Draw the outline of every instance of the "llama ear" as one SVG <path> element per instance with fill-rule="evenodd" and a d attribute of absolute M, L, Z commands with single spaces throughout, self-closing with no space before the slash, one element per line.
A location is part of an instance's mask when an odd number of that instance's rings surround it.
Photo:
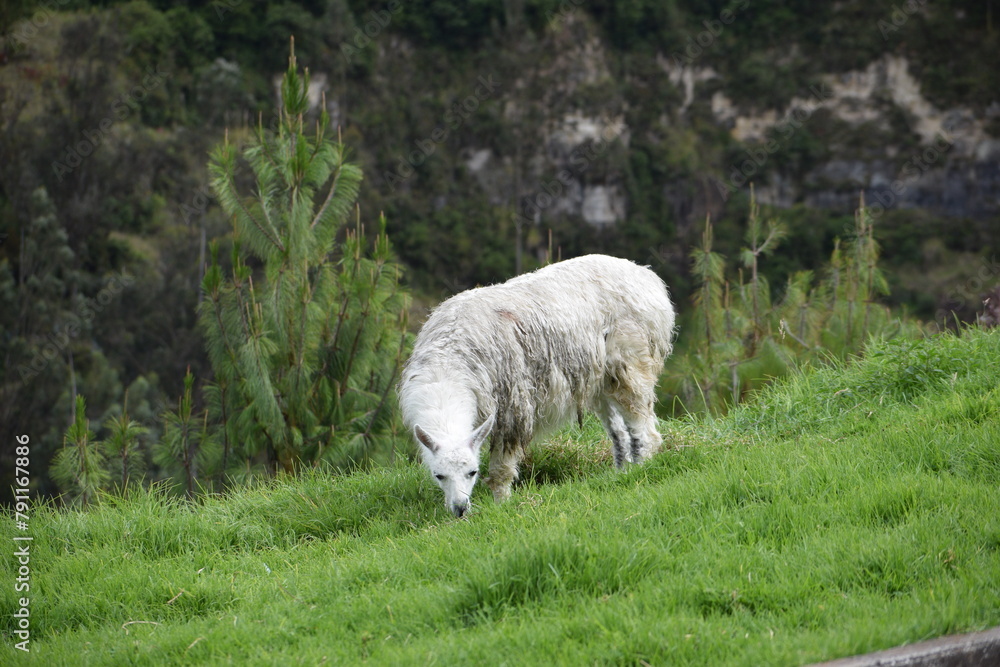
<path fill-rule="evenodd" d="M 482 444 L 489 435 L 495 423 L 495 414 L 491 414 L 472 434 L 470 441 L 470 448 L 477 451 Z"/>
<path fill-rule="evenodd" d="M 431 453 L 436 454 L 440 447 L 419 425 L 414 425 L 414 433 L 416 440 L 430 451 Z"/>

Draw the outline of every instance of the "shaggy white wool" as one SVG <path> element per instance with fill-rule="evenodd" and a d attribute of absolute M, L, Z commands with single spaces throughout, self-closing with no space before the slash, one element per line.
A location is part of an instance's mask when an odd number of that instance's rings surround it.
<path fill-rule="evenodd" d="M 672 347 L 675 317 L 666 286 L 654 272 L 623 259 L 591 254 L 551 265 L 501 284 L 469 290 L 446 300 L 435 309 L 417 337 L 413 353 L 405 366 L 398 391 L 404 421 L 411 430 L 419 426 L 426 438 L 418 437 L 424 462 L 437 476 L 449 479 L 467 474 L 468 451 L 477 456 L 486 433 L 474 433 L 477 427 L 493 417 L 489 484 L 498 500 L 507 498 L 525 449 L 535 437 L 591 410 L 597 412 L 611 437 L 616 465 L 646 460 L 661 444 L 653 409 L 655 382 Z M 445 490 L 447 505 L 460 516 L 466 510 L 472 483 Z M 457 451 L 461 461 L 447 464 Z"/>

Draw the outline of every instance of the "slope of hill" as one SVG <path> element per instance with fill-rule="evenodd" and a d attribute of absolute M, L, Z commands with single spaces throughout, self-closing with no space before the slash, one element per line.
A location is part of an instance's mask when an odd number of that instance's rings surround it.
<path fill-rule="evenodd" d="M 91 423 L 103 424 L 128 402 L 137 420 L 150 425 L 180 394 L 188 367 L 200 383 L 212 378 L 196 316 L 210 241 L 219 241 L 227 258 L 230 226 L 208 187 L 207 153 L 226 136 L 241 142 L 259 120 L 270 126 L 275 114 L 275 78 L 285 67 L 290 34 L 311 77 L 310 100 L 325 107 L 365 174 L 360 199 L 363 221 L 385 210 L 389 235 L 421 304 L 543 264 L 549 252 L 568 257 L 599 250 L 651 265 L 669 284 L 683 318 L 697 283 L 688 258 L 709 213 L 716 228 L 716 251 L 735 259 L 744 239 L 751 182 L 768 218 L 779 220 L 790 234 L 763 271 L 777 297 L 795 271 L 819 269 L 851 227 L 860 190 L 873 208 L 889 288 L 886 303 L 935 322 L 972 321 L 999 277 L 1000 68 L 983 66 L 1000 58 L 991 2 L 975 0 L 810 2 L 806 0 L 494 0 L 458 1 L 308 0 L 279 2 L 132 0 L 19 0 L 0 4 L 0 354 L 0 442 L 31 430 L 39 460 L 51 461 L 61 444 L 76 392 L 86 395 Z M 40 465 L 35 482 L 42 495 L 59 491 Z M 0 470 L 13 464 L 0 447 Z"/>
<path fill-rule="evenodd" d="M 480 488 L 471 518 L 452 520 L 426 474 L 412 463 L 339 477 L 313 472 L 190 504 L 154 490 L 111 499 L 85 512 L 35 508 L 30 514 L 30 592 L 0 592 L 4 662 L 11 663 L 21 595 L 29 597 L 31 653 L 47 664 L 358 664 L 502 664 L 605 663 L 795 665 L 1000 624 L 1000 389 L 997 384 L 1000 332 L 971 331 L 922 341 L 875 343 L 867 359 L 801 374 L 771 387 L 724 418 L 663 423 L 671 449 L 621 475 L 611 471 L 598 425 L 565 432 L 534 452 L 522 483 L 509 503 L 496 507 Z M 8 583 L 18 575 L 15 559 L 7 555 L 0 566 Z M 8 545 L 16 530 L 8 516 L 0 529 Z"/>

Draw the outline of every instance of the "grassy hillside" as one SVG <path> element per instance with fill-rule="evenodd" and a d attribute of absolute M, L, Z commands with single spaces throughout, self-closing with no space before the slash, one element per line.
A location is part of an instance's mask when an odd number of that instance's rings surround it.
<path fill-rule="evenodd" d="M 142 492 L 80 512 L 37 508 L 31 516 L 31 657 L 47 664 L 357 664 L 554 664 L 606 663 L 791 665 L 843 656 L 1000 623 L 1000 389 L 997 384 L 1000 333 L 969 332 L 911 343 L 880 343 L 860 362 L 816 371 L 776 385 L 723 418 L 664 423 L 664 434 L 676 447 L 621 475 L 612 470 L 596 423 L 559 434 L 548 448 L 534 451 L 522 485 L 509 503 L 496 507 L 481 488 L 472 518 L 454 521 L 445 511 L 435 486 L 417 466 L 406 464 L 347 477 L 307 474 L 191 505 L 155 492 Z M 5 640 L 0 661 L 12 665 L 13 587 L 3 585 L 0 612 Z M 14 559 L 2 558 L 4 582 L 14 580 Z M 2 538 L 10 546 L 14 523 L 5 517 Z"/>

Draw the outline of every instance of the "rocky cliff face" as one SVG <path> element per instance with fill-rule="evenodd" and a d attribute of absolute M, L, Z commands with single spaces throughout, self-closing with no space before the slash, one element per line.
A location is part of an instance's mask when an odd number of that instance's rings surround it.
<path fill-rule="evenodd" d="M 512 84 L 504 102 L 504 121 L 517 128 L 515 144 L 501 152 L 473 147 L 464 150 L 465 165 L 495 205 L 510 205 L 517 219 L 527 223 L 539 223 L 554 216 L 575 218 L 595 227 L 606 227 L 621 221 L 627 214 L 628 203 L 621 172 L 598 167 L 612 147 L 628 149 L 630 132 L 624 117 L 624 103 L 615 93 L 581 106 L 576 101 L 594 91 L 613 88 L 607 52 L 591 23 L 577 13 L 567 13 L 554 22 L 552 40 L 539 48 L 540 61 L 535 69 L 522 73 Z"/>
<path fill-rule="evenodd" d="M 900 137 L 903 141 L 868 147 L 864 157 L 848 147 L 832 145 L 829 158 L 806 174 L 776 174 L 771 183 L 759 191 L 761 202 L 784 207 L 799 201 L 815 207 L 849 210 L 856 203 L 858 191 L 864 190 L 869 201 L 886 207 L 920 207 L 951 216 L 984 217 L 996 215 L 1000 210 L 1000 141 L 984 132 L 986 121 L 1000 115 L 1000 102 L 994 103 L 981 118 L 971 108 L 938 109 L 924 98 L 905 58 L 886 55 L 863 70 L 824 76 L 810 99 L 796 98 L 780 114 L 776 109 L 742 115 L 720 91 L 712 97 L 712 111 L 718 121 L 729 127 L 733 138 L 751 147 L 766 146 L 784 118 L 799 118 L 804 125 L 820 110 L 827 112 L 826 122 L 838 121 L 855 130 L 866 126 L 886 135 L 892 135 L 892 112 L 901 114 L 912 137 Z"/>
<path fill-rule="evenodd" d="M 747 109 L 732 103 L 714 68 L 689 65 L 660 54 L 655 61 L 675 90 L 665 97 L 658 124 L 664 127 L 688 124 L 700 99 L 710 111 L 710 118 L 744 149 L 734 161 L 716 163 L 708 180 L 715 185 L 697 192 L 662 184 L 675 209 L 688 218 L 716 210 L 730 195 L 755 182 L 760 202 L 786 208 L 796 203 L 848 213 L 856 207 L 860 190 L 870 204 L 886 208 L 920 208 L 947 216 L 985 218 L 1000 215 L 1000 140 L 986 132 L 987 123 L 1000 117 L 1000 99 L 981 112 L 965 107 L 938 109 L 925 98 L 906 58 L 887 54 L 861 70 L 822 75 L 783 109 Z M 536 102 L 548 111 L 539 135 L 523 146 L 521 174 L 515 179 L 517 157 L 469 146 L 464 164 L 495 202 L 508 200 L 512 189 L 520 192 L 519 212 L 536 223 L 552 216 L 571 216 L 598 227 L 614 225 L 629 215 L 630 204 L 620 169 L 590 170 L 590 165 L 614 145 L 626 149 L 635 130 L 626 123 L 627 104 L 615 99 L 591 99 L 585 104 L 566 104 L 584 87 L 613 90 L 607 51 L 584 19 L 570 15 L 558 29 L 554 44 L 573 42 L 553 63 L 531 74 L 548 94 Z M 804 171 L 782 167 L 774 158 L 804 130 L 834 136 L 821 160 Z M 507 119 L 516 123 L 526 102 L 514 96 L 507 103 Z M 514 91 L 530 88 L 523 79 L 513 86 Z M 678 225 L 691 224 L 690 218 L 677 221 Z"/>

